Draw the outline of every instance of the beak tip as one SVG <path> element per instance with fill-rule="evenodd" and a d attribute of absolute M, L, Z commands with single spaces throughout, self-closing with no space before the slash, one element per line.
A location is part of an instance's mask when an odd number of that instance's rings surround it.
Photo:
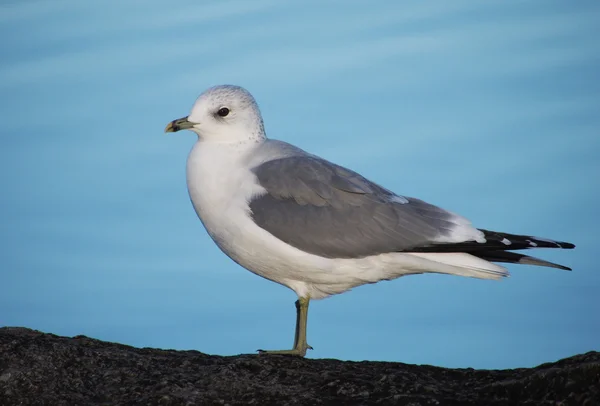
<path fill-rule="evenodd" d="M 164 132 L 166 133 L 170 133 L 175 132 L 175 130 L 173 122 L 171 122 L 165 127 Z"/>
<path fill-rule="evenodd" d="M 179 119 L 171 121 L 172 122 L 168 123 L 164 130 L 165 133 L 172 133 L 177 132 L 181 130 L 188 129 L 192 128 L 194 125 L 194 123 L 190 123 L 187 118 L 188 117 L 184 117 Z"/>

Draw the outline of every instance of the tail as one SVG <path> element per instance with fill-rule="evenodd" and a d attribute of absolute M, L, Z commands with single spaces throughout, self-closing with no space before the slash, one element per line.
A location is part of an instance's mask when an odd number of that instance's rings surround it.
<path fill-rule="evenodd" d="M 405 261 L 404 265 L 407 269 L 416 268 L 422 273 L 439 273 L 470 277 L 481 279 L 490 279 L 497 280 L 509 276 L 508 270 L 502 266 L 494 264 L 488 261 L 466 253 L 455 252 L 449 253 L 437 253 L 429 252 L 425 253 L 417 252 L 412 252 L 408 253 L 402 253 L 413 258 L 413 264 L 409 265 L 409 261 Z"/>
<path fill-rule="evenodd" d="M 491 251 L 487 252 L 480 252 L 471 254 L 487 261 L 496 262 L 522 264 L 532 265 L 555 268 L 571 271 L 572 269 L 566 266 L 547 261 L 534 257 L 507 251 Z"/>

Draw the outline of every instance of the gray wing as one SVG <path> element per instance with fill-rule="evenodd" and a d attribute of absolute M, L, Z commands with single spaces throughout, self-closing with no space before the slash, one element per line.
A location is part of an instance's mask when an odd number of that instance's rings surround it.
<path fill-rule="evenodd" d="M 390 252 L 408 251 L 418 247 L 430 246 L 438 242 L 451 242 L 453 233 L 459 227 L 467 227 L 476 232 L 464 218 L 417 199 L 399 196 L 369 181 L 357 173 L 314 156 L 292 156 L 263 163 L 252 170 L 267 193 L 254 197 L 249 203 L 252 216 L 256 224 L 285 242 L 303 251 L 328 258 L 355 258 Z"/>

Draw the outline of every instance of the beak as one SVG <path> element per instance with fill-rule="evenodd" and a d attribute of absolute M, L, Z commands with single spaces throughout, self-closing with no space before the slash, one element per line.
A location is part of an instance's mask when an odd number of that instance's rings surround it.
<path fill-rule="evenodd" d="M 165 133 L 176 132 L 178 131 L 192 128 L 196 123 L 189 122 L 187 117 L 184 117 L 179 119 L 174 120 L 167 125 L 165 129 Z"/>

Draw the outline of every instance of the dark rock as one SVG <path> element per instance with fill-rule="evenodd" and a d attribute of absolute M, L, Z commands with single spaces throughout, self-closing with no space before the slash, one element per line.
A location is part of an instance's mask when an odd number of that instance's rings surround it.
<path fill-rule="evenodd" d="M 498 370 L 450 369 L 422 365 L 381 362 L 345 362 L 327 359 L 304 359 L 284 356 L 246 355 L 227 357 L 213 356 L 194 351 L 140 349 L 79 336 L 66 338 L 22 328 L 0 328 L 0 405 L 119 405 L 128 404 L 163 405 L 488 405 L 600 405 L 600 352 L 591 352 L 528 369 Z"/>

